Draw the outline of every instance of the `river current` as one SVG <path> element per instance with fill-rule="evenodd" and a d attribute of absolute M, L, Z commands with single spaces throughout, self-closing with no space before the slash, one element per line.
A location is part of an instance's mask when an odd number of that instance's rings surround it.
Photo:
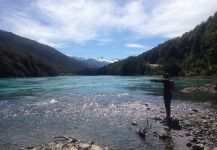
<path fill-rule="evenodd" d="M 107 146 L 113 149 L 163 149 L 164 145 L 159 141 L 147 136 L 145 141 L 140 139 L 135 132 L 136 129 L 131 129 L 131 122 L 143 123 L 149 118 L 156 116 L 157 110 L 164 108 L 162 93 L 162 84 L 150 83 L 149 80 L 158 77 L 138 76 L 140 77 L 102 76 L 63 76 L 61 77 L 28 78 L 0 79 L 0 149 L 11 150 L 23 147 L 36 145 L 48 142 L 51 137 L 60 135 L 69 136 L 85 140 L 90 140 L 94 141 L 101 146 Z M 215 97 L 198 93 L 197 94 L 184 90 L 188 87 L 192 87 L 215 82 L 211 80 L 198 79 L 174 78 L 176 85 L 176 90 L 173 95 L 172 106 L 172 110 L 181 107 L 202 107 L 209 107 L 216 106 Z M 147 111 L 147 106 L 150 108 Z"/>

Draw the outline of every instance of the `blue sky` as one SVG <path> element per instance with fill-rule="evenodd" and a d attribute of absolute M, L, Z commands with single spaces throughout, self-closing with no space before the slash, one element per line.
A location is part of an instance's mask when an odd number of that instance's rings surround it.
<path fill-rule="evenodd" d="M 92 58 L 104 57 L 108 59 L 116 58 L 121 59 L 125 58 L 131 55 L 137 55 L 150 49 L 165 41 L 174 37 L 180 36 L 185 32 L 189 31 L 213 14 L 217 11 L 217 0 L 131 0 L 0 0 L 0 29 L 12 32 L 19 35 L 26 37 L 51 46 L 64 53 L 72 56 Z"/>

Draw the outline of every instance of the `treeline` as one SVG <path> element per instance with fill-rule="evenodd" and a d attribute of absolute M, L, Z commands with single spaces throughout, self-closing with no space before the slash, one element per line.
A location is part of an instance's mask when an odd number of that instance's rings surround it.
<path fill-rule="evenodd" d="M 37 77 L 42 76 L 56 76 L 58 73 L 54 66 L 51 65 L 47 63 L 40 59 L 36 58 L 32 55 L 24 55 L 12 53 L 7 51 L 4 47 L 0 45 L 0 77 L 29 77 L 33 76 Z"/>
<path fill-rule="evenodd" d="M 0 77 L 30 77 L 47 76 L 66 75 L 70 75 L 77 71 L 81 69 L 87 68 L 87 65 L 81 62 L 67 56 L 61 53 L 55 49 L 51 47 L 23 37 L 15 35 L 15 34 L 1 30 L 0 31 Z"/>
<path fill-rule="evenodd" d="M 202 23 L 196 27 L 191 31 L 186 33 L 180 37 L 175 38 L 167 41 L 148 51 L 142 54 L 135 57 L 130 57 L 121 61 L 114 63 L 102 68 L 98 69 L 87 69 L 79 72 L 79 74 L 96 75 L 139 75 L 158 74 L 162 74 L 162 72 L 168 72 L 174 76 L 217 76 L 217 12 L 213 17 L 209 17 L 207 21 Z"/>

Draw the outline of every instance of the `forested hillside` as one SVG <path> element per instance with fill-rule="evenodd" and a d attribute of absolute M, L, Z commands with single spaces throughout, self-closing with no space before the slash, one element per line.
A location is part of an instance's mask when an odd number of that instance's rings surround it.
<path fill-rule="evenodd" d="M 196 27 L 191 31 L 186 33 L 180 37 L 175 38 L 167 41 L 148 51 L 142 54 L 135 57 L 130 57 L 126 59 L 109 65 L 98 70 L 94 69 L 90 69 L 79 72 L 81 74 L 95 74 L 118 75 L 137 75 L 156 74 L 160 74 L 163 72 L 168 72 L 175 76 L 217 76 L 217 12 L 215 15 L 211 17 L 205 22 L 202 23 Z"/>
<path fill-rule="evenodd" d="M 28 76 L 51 76 L 63 74 L 70 74 L 81 69 L 87 68 L 86 64 L 82 63 L 61 53 L 55 49 L 51 47 L 26 38 L 21 37 L 9 32 L 4 31 L 0 29 L 0 70 L 0 77 L 18 77 L 23 76 L 21 77 Z"/>
<path fill-rule="evenodd" d="M 4 47 L 0 45 L 0 77 L 25 77 L 36 76 L 34 77 L 43 76 L 54 76 L 58 74 L 58 73 L 54 66 L 52 66 L 46 62 L 41 59 L 37 58 L 36 58 L 32 55 L 28 54 L 28 55 L 15 54 L 7 51 Z"/>

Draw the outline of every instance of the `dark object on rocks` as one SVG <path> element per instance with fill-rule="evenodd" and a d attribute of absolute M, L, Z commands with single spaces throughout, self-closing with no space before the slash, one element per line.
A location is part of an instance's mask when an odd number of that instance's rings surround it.
<path fill-rule="evenodd" d="M 190 141 L 193 142 L 197 142 L 197 140 L 198 139 L 194 138 Z"/>
<path fill-rule="evenodd" d="M 183 127 L 179 124 L 179 120 L 177 119 L 171 119 L 169 120 L 164 120 L 161 122 L 162 124 L 167 126 L 171 129 L 176 130 L 181 130 L 182 128 Z"/>
<path fill-rule="evenodd" d="M 194 150 L 204 150 L 204 145 L 202 144 L 196 144 L 191 148 Z"/>
<path fill-rule="evenodd" d="M 66 137 L 62 136 L 54 136 L 53 139 L 54 137 L 55 141 L 63 141 L 70 140 Z"/>
<path fill-rule="evenodd" d="M 161 117 L 154 117 L 154 120 L 158 121 L 162 121 L 164 119 Z"/>
<path fill-rule="evenodd" d="M 198 111 L 197 109 L 191 109 L 191 111 L 195 112 L 199 112 Z"/>
<path fill-rule="evenodd" d="M 191 147 L 193 145 L 190 143 L 185 144 L 189 147 Z"/>
<path fill-rule="evenodd" d="M 150 110 L 149 106 L 147 109 L 148 110 Z"/>
<path fill-rule="evenodd" d="M 144 105 L 147 107 L 150 105 L 147 103 Z"/>
<path fill-rule="evenodd" d="M 137 133 L 141 138 L 145 138 L 146 136 L 147 130 L 144 128 L 140 128 L 137 132 Z"/>
<path fill-rule="evenodd" d="M 137 123 L 135 122 L 130 123 L 133 125 L 131 126 L 137 126 Z"/>
<path fill-rule="evenodd" d="M 177 130 L 181 130 L 182 128 L 180 124 L 179 125 L 179 120 L 177 119 L 172 119 L 168 121 L 168 127 L 169 125 L 170 129 Z"/>
<path fill-rule="evenodd" d="M 145 138 L 146 137 L 146 133 L 151 129 L 152 125 L 153 124 L 149 124 L 148 118 L 146 124 L 144 127 L 145 128 L 140 128 L 137 132 L 137 133 L 141 138 Z"/>

